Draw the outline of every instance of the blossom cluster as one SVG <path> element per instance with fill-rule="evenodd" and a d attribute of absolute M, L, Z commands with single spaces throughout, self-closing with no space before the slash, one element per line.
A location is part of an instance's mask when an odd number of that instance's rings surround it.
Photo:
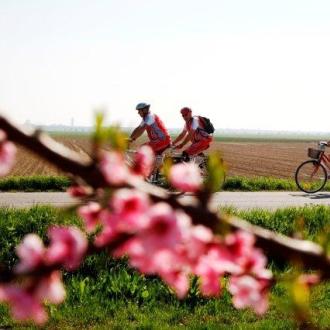
<path fill-rule="evenodd" d="M 62 267 L 69 271 L 77 268 L 85 255 L 88 246 L 86 237 L 80 230 L 74 227 L 51 227 L 48 231 L 50 242 L 49 246 L 45 247 L 41 239 L 35 234 L 28 234 L 16 248 L 16 252 L 19 258 L 19 263 L 15 266 L 14 271 L 17 275 L 26 275 L 24 280 L 16 283 L 0 284 L 0 302 L 5 302 L 10 305 L 13 318 L 20 321 L 31 320 L 38 324 L 42 324 L 47 321 L 47 316 L 42 303 L 47 302 L 57 304 L 61 303 L 65 297 L 65 291 L 59 270 Z"/>
<path fill-rule="evenodd" d="M 266 268 L 267 261 L 261 250 L 255 247 L 254 235 L 241 231 L 234 232 L 223 236 L 216 235 L 206 226 L 193 224 L 191 219 L 183 210 L 174 208 L 170 204 L 163 202 L 154 203 L 146 193 L 132 188 L 122 188 L 133 179 L 142 180 L 152 172 L 154 161 L 152 151 L 146 145 L 136 153 L 134 166 L 127 166 L 123 154 L 116 151 L 105 152 L 99 164 L 100 169 L 109 185 L 110 194 L 102 194 L 102 201 L 92 201 L 78 208 L 78 213 L 84 221 L 84 230 L 94 238 L 90 244 L 99 249 L 106 248 L 124 234 L 128 238 L 112 249 L 112 256 L 117 257 L 128 256 L 130 265 L 145 274 L 155 274 L 162 278 L 175 292 L 180 299 L 188 293 L 191 276 L 198 276 L 200 280 L 200 292 L 206 296 L 219 296 L 226 281 L 228 289 L 233 296 L 233 305 L 238 308 L 250 307 L 260 314 L 265 312 L 268 306 L 267 293 L 272 275 Z M 14 318 L 21 321 L 32 320 L 38 324 L 42 324 L 48 319 L 42 303 L 47 302 L 58 304 L 64 300 L 65 293 L 59 269 L 63 268 L 69 271 L 77 269 L 88 251 L 88 244 L 85 233 L 74 227 L 51 227 L 48 232 L 50 242 L 47 247 L 35 233 L 27 235 L 16 250 L 20 262 L 15 266 L 14 273 L 24 280 L 0 284 L 0 302 L 9 303 Z M 178 164 L 171 167 L 169 178 L 172 185 L 183 191 L 197 191 L 202 189 L 202 182 L 198 168 L 191 164 Z M 7 173 L 13 163 L 14 153 L 14 146 L 5 139 L 5 135 L 0 130 L 0 174 Z M 88 189 L 76 186 L 69 190 L 73 196 L 82 197 L 88 194 Z"/>
<path fill-rule="evenodd" d="M 176 293 L 181 298 L 187 294 L 191 275 L 199 276 L 201 284 L 200 288 L 202 293 L 207 296 L 216 296 L 221 293 L 221 279 L 227 274 L 229 278 L 228 287 L 233 296 L 233 303 L 238 308 L 251 307 L 258 313 L 264 313 L 267 308 L 267 290 L 272 276 L 270 271 L 266 269 L 267 261 L 261 250 L 254 246 L 255 240 L 253 235 L 240 231 L 221 237 L 216 235 L 208 228 L 202 225 L 193 225 L 190 217 L 181 210 L 174 209 L 168 204 L 163 202 L 153 203 L 147 194 L 134 189 L 121 188 L 114 191 L 110 198 L 104 203 L 91 202 L 79 208 L 78 213 L 84 220 L 86 231 L 93 232 L 100 227 L 95 238 L 94 243 L 98 248 L 105 247 L 110 244 L 123 234 L 130 234 L 129 238 L 113 251 L 113 255 L 119 257 L 128 255 L 130 264 L 142 273 L 159 275 Z M 121 154 L 114 152 L 108 153 L 101 162 L 101 169 L 110 184 L 126 183 L 131 175 L 144 175 L 151 172 L 151 167 L 153 163 L 150 159 L 151 154 L 146 147 L 139 151 L 134 171 L 125 165 L 125 161 Z M 201 188 L 202 182 L 197 165 L 189 164 L 176 164 L 171 168 L 169 176 L 171 184 L 183 191 L 197 191 Z M 136 169 L 145 169 L 140 172 Z"/>

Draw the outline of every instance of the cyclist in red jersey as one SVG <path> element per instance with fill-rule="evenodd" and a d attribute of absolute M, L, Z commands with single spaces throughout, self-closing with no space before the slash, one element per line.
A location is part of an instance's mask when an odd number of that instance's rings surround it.
<path fill-rule="evenodd" d="M 179 135 L 174 141 L 173 144 L 176 149 L 180 149 L 184 147 L 191 140 L 191 145 L 183 151 L 183 155 L 189 160 L 189 156 L 197 155 L 203 151 L 209 148 L 210 144 L 213 139 L 212 135 L 207 133 L 204 128 L 204 125 L 199 116 L 193 116 L 191 108 L 185 107 L 180 110 L 182 116 L 185 121 L 185 125 L 182 131 Z M 177 144 L 179 141 L 183 141 L 181 143 Z"/>
<path fill-rule="evenodd" d="M 150 112 L 150 104 L 144 103 L 139 103 L 136 107 L 138 114 L 142 117 L 142 121 L 139 126 L 134 129 L 130 136 L 130 141 L 135 141 L 139 137 L 146 131 L 149 139 L 148 145 L 151 147 L 156 155 L 161 155 L 171 144 L 171 139 L 169 134 L 163 123 L 160 118 L 156 115 Z"/>

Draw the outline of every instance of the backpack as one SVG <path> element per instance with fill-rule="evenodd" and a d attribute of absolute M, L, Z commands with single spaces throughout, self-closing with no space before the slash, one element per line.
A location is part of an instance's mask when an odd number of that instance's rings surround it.
<path fill-rule="evenodd" d="M 215 130 L 214 127 L 209 118 L 200 116 L 199 117 L 202 122 L 204 127 L 203 129 L 209 134 L 213 134 Z"/>

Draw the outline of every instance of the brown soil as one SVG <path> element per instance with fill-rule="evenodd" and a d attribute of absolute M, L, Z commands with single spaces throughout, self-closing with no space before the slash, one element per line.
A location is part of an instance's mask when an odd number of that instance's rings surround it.
<path fill-rule="evenodd" d="M 292 178 L 296 168 L 301 162 L 307 159 L 307 147 L 316 147 L 315 143 L 301 142 L 214 142 L 209 151 L 217 150 L 221 153 L 227 167 L 227 173 L 231 176 L 235 175 L 251 177 L 252 176 L 268 176 L 280 178 Z M 50 164 L 26 150 L 18 146 L 17 162 L 10 175 L 21 175 L 25 176 L 36 175 L 56 175 L 63 174 Z M 87 138 L 82 137 L 76 138 L 64 137 L 60 137 L 55 139 L 85 157 L 90 153 L 90 144 Z"/>

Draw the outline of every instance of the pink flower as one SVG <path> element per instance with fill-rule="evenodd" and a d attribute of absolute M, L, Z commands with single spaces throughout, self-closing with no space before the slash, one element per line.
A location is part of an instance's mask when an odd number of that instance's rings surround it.
<path fill-rule="evenodd" d="M 209 296 L 214 296 L 219 295 L 220 291 L 220 282 L 219 278 L 225 274 L 237 271 L 239 268 L 231 261 L 227 251 L 220 243 L 218 244 L 214 244 L 210 246 L 205 254 L 200 256 L 200 257 L 194 268 L 194 274 L 201 276 L 201 290 L 204 295 Z"/>
<path fill-rule="evenodd" d="M 46 260 L 48 264 L 55 264 L 60 263 L 64 265 L 67 270 L 71 270 L 75 269 L 79 266 L 81 261 L 87 250 L 88 243 L 85 236 L 78 228 L 72 227 L 51 227 L 48 231 L 48 235 L 51 239 L 51 243 L 46 253 Z"/>
<path fill-rule="evenodd" d="M 236 276 L 231 277 L 228 288 L 230 293 L 233 295 L 233 303 L 236 308 L 240 309 L 250 307 L 258 314 L 264 314 L 268 308 L 268 302 L 267 297 L 265 291 L 265 281 L 258 281 L 254 278 L 247 275 L 238 277 Z"/>
<path fill-rule="evenodd" d="M 31 320 L 35 322 L 36 324 L 41 325 L 47 321 L 48 317 L 42 305 L 38 300 L 33 294 L 29 293 L 25 290 L 20 288 L 13 285 L 8 285 L 4 286 L 0 286 L 0 301 L 8 303 L 10 306 L 12 316 L 15 320 L 20 321 L 26 321 Z"/>
<path fill-rule="evenodd" d="M 156 274 L 156 267 L 154 263 L 155 260 L 153 259 L 154 253 L 153 251 L 146 251 L 143 245 L 142 241 L 134 237 L 126 242 L 116 250 L 114 254 L 117 258 L 126 255 L 128 255 L 130 258 L 129 262 L 132 267 L 137 268 L 141 272 L 145 274 Z"/>
<path fill-rule="evenodd" d="M 149 197 L 144 193 L 132 189 L 128 189 L 124 188 L 126 189 L 121 189 L 116 191 L 111 200 L 110 204 L 114 212 L 118 214 L 133 213 L 133 214 L 138 213 L 146 212 L 150 205 Z"/>
<path fill-rule="evenodd" d="M 245 231 L 239 230 L 235 232 L 230 234 L 225 237 L 225 242 L 228 247 L 233 255 L 237 258 L 238 258 L 245 255 L 250 252 L 253 248 L 254 247 L 255 239 L 253 235 Z"/>
<path fill-rule="evenodd" d="M 151 207 L 148 213 L 148 221 L 144 229 L 139 232 L 137 236 L 142 242 L 146 250 L 155 251 L 153 250 L 168 248 L 175 248 L 176 244 L 180 242 L 182 238 L 182 233 L 179 224 L 178 214 L 166 203 L 158 203 Z"/>
<path fill-rule="evenodd" d="M 116 252 L 116 256 L 127 254 L 130 260 L 130 264 L 144 273 L 153 274 L 159 274 L 177 293 L 181 298 L 188 289 L 189 285 L 188 275 L 189 267 L 182 252 L 183 237 L 186 235 L 185 230 L 187 230 L 187 217 L 182 213 L 174 211 L 168 204 L 163 203 L 159 203 L 151 207 L 147 215 L 147 221 L 144 228 L 142 227 L 137 231 L 135 236 L 123 244 Z"/>
<path fill-rule="evenodd" d="M 114 214 L 118 215 L 121 219 L 120 225 L 122 229 L 120 230 L 126 230 L 131 232 L 137 230 L 145 225 L 145 214 L 148 210 L 150 206 L 150 200 L 146 194 L 132 189 L 119 189 L 113 196 L 110 202 L 110 205 L 112 209 Z"/>
<path fill-rule="evenodd" d="M 202 275 L 204 276 L 201 276 L 201 285 L 200 287 L 202 292 L 204 296 L 218 296 L 220 293 L 221 286 L 220 285 L 220 277 L 218 273 L 214 271 L 211 267 L 209 267 L 207 272 Z"/>
<path fill-rule="evenodd" d="M 267 263 L 267 259 L 266 258 L 261 250 L 254 247 L 255 237 L 249 233 L 242 231 L 237 231 L 236 233 L 230 234 L 226 236 L 225 241 L 226 245 L 231 256 L 232 262 L 241 268 L 236 274 L 241 273 L 249 273 L 253 274 L 259 278 L 270 279 L 272 276 L 271 272 L 265 268 Z"/>
<path fill-rule="evenodd" d="M 134 165 L 132 169 L 135 174 L 141 175 L 144 177 L 148 177 L 153 169 L 154 165 L 155 157 L 154 153 L 151 147 L 146 145 L 142 145 L 135 154 L 134 157 Z"/>
<path fill-rule="evenodd" d="M 100 222 L 103 227 L 101 233 L 98 234 L 95 238 L 94 242 L 95 246 L 99 247 L 103 247 L 114 241 L 112 240 L 116 238 L 120 231 L 119 227 L 120 227 L 121 218 L 117 215 L 113 214 L 113 213 L 106 209 L 101 211 L 100 216 Z"/>
<path fill-rule="evenodd" d="M 104 153 L 103 157 L 100 163 L 100 167 L 103 174 L 108 183 L 114 185 L 120 185 L 125 183 L 129 174 L 128 168 L 126 166 L 124 158 L 122 154 L 118 152 L 113 151 Z"/>
<path fill-rule="evenodd" d="M 34 270 L 44 262 L 45 248 L 42 241 L 38 235 L 34 234 L 29 234 L 24 237 L 22 242 L 16 247 L 16 252 L 20 259 L 19 264 L 15 268 L 16 273 L 20 273 Z"/>
<path fill-rule="evenodd" d="M 64 301 L 66 294 L 63 284 L 61 280 L 61 273 L 58 271 L 54 271 L 48 275 L 44 277 L 40 280 L 34 293 L 35 296 L 41 301 L 47 301 L 51 303 L 58 304 Z"/>
<path fill-rule="evenodd" d="M 73 197 L 77 197 L 79 198 L 87 196 L 91 191 L 91 189 L 87 187 L 78 185 L 73 185 L 67 189 L 67 193 Z"/>
<path fill-rule="evenodd" d="M 189 277 L 187 273 L 178 271 L 179 272 L 172 272 L 162 273 L 161 276 L 164 281 L 170 286 L 172 287 L 177 295 L 180 299 L 184 298 L 187 294 L 189 289 Z"/>
<path fill-rule="evenodd" d="M 101 207 L 98 203 L 94 202 L 89 202 L 88 204 L 83 206 L 79 207 L 78 212 L 79 215 L 84 219 L 87 232 L 91 232 L 95 230 L 96 227 L 99 222 L 100 213 L 101 211 Z"/>
<path fill-rule="evenodd" d="M 213 241 L 214 237 L 212 231 L 208 228 L 202 225 L 197 225 L 195 226 L 191 226 L 191 229 L 187 232 L 189 233 L 187 237 L 185 237 L 185 251 L 187 258 L 191 261 L 189 262 L 193 264 L 197 261 L 199 257 L 205 254 L 208 248 L 209 244 Z"/>
<path fill-rule="evenodd" d="M 200 171 L 197 165 L 192 163 L 181 163 L 172 166 L 170 171 L 169 178 L 171 185 L 176 188 L 182 191 L 187 192 L 195 192 L 200 189 L 203 182 L 201 176 Z"/>
<path fill-rule="evenodd" d="M 153 257 L 153 266 L 155 271 L 167 284 L 173 288 L 179 298 L 183 298 L 187 293 L 189 289 L 189 272 L 190 268 L 185 262 L 185 260 L 181 254 L 174 250 L 168 249 L 164 249 L 156 252 Z"/>
<path fill-rule="evenodd" d="M 10 171 L 15 161 L 16 149 L 15 145 L 11 142 L 7 141 L 3 141 L 1 142 L 0 143 L 0 176 L 4 176 L 8 174 Z M 0 131 L 0 132 L 4 133 L 1 131 Z"/>

